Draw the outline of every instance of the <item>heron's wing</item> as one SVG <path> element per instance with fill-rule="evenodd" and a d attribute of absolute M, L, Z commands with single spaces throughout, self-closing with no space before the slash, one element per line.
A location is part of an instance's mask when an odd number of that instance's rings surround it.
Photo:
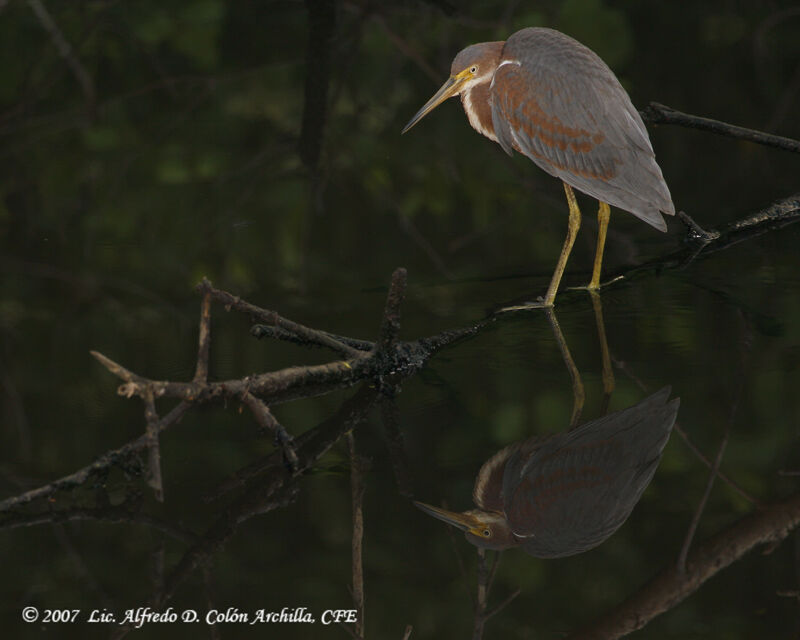
<path fill-rule="evenodd" d="M 506 42 L 491 87 L 492 124 L 499 143 L 508 153 L 513 148 L 526 155 L 544 170 L 583 192 L 603 201 L 631 212 L 660 230 L 667 230 L 660 212 L 674 215 L 674 205 L 655 158 L 644 123 L 625 90 L 605 63 L 589 49 L 566 35 L 549 29 L 531 28 L 514 33 Z"/>
<path fill-rule="evenodd" d="M 507 462 L 503 491 L 505 515 L 515 536 L 524 539 L 523 547 L 531 554 L 540 557 L 557 557 L 581 552 L 598 545 L 614 532 L 627 518 L 654 474 L 676 418 L 679 400 L 667 401 L 671 389 L 665 388 L 634 406 L 586 424 L 572 431 L 554 436 L 536 448 L 530 456 L 512 455 Z"/>

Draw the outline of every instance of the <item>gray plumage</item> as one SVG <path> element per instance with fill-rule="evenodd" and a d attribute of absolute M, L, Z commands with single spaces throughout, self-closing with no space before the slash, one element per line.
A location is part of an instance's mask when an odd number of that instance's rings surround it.
<path fill-rule="evenodd" d="M 496 140 L 508 154 L 514 149 L 526 155 L 543 170 L 596 199 L 628 211 L 662 231 L 667 229 L 660 212 L 672 215 L 675 211 L 669 191 L 655 157 L 644 123 L 625 90 L 608 66 L 591 50 L 563 33 L 545 28 L 527 28 L 515 33 L 504 43 L 482 43 L 466 48 L 454 59 L 453 70 L 469 68 L 472 63 L 489 59 L 494 68 L 486 97 L 491 112 L 492 136 L 478 128 L 471 116 L 470 121 L 479 132 Z M 478 110 L 482 91 L 479 84 L 467 91 L 477 92 L 475 96 L 461 96 Z M 491 60 L 497 50 L 500 58 Z"/>
<path fill-rule="evenodd" d="M 678 399 L 667 402 L 671 389 L 667 387 L 634 406 L 587 423 L 571 431 L 546 438 L 534 438 L 506 448 L 486 462 L 477 479 L 474 497 L 477 505 L 484 510 L 502 513 L 517 544 L 536 557 L 551 558 L 573 555 L 597 546 L 618 529 L 628 517 L 653 477 L 675 421 L 679 405 Z"/>

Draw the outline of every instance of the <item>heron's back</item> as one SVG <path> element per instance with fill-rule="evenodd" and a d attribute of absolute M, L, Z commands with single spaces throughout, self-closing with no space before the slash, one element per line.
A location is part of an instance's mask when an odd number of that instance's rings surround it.
<path fill-rule="evenodd" d="M 515 149 L 526 155 L 544 170 L 590 196 L 632 213 L 660 230 L 667 230 L 661 212 L 674 215 L 674 205 L 655 156 L 643 121 L 616 77 L 599 56 L 575 40 L 557 31 L 543 28 L 528 28 L 515 33 L 506 41 L 491 87 L 492 120 L 497 141 L 508 153 Z"/>

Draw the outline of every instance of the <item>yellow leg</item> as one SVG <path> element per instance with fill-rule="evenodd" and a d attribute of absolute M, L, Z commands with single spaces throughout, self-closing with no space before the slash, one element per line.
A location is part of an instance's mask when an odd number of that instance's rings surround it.
<path fill-rule="evenodd" d="M 604 248 L 607 229 L 610 217 L 610 208 L 608 204 L 602 201 L 599 203 L 598 218 L 598 237 L 592 277 L 588 287 L 591 291 L 600 288 L 600 278 Z"/>
<path fill-rule="evenodd" d="M 570 430 L 577 425 L 581 415 L 585 400 L 585 391 L 581 376 L 573 359 L 553 309 L 549 308 L 545 310 L 555 338 L 560 350 L 565 364 L 572 380 L 573 394 L 573 407 L 570 422 Z"/>
<path fill-rule="evenodd" d="M 602 376 L 604 396 L 601 410 L 601 414 L 605 415 L 607 411 L 611 395 L 615 387 L 615 382 L 613 370 L 611 364 L 610 351 L 608 345 L 604 323 L 602 304 L 600 296 L 596 291 L 589 290 L 595 317 L 600 344 L 602 363 Z"/>
<path fill-rule="evenodd" d="M 544 300 L 544 306 L 553 306 L 555 297 L 573 245 L 580 226 L 581 216 L 573 190 L 567 183 L 563 183 L 569 208 L 568 231 L 554 272 Z"/>

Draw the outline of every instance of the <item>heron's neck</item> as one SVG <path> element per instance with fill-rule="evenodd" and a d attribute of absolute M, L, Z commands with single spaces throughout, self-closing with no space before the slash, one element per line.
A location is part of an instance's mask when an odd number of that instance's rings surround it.
<path fill-rule="evenodd" d="M 502 513 L 504 508 L 503 489 L 503 482 L 506 463 L 511 455 L 518 449 L 517 444 L 515 443 L 497 452 L 482 465 L 473 488 L 473 500 L 477 506 L 486 511 Z"/>
<path fill-rule="evenodd" d="M 496 142 L 497 138 L 494 132 L 491 112 L 490 95 L 491 77 L 487 81 L 474 85 L 461 94 L 462 105 L 472 127 L 481 134 Z"/>

